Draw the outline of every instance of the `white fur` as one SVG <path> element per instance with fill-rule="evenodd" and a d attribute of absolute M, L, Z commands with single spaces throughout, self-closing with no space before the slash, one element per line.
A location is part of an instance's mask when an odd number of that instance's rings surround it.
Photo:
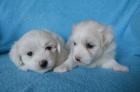
<path fill-rule="evenodd" d="M 64 42 L 62 38 L 58 35 L 49 31 L 41 30 L 32 30 L 27 33 L 16 42 L 15 43 L 12 48 L 9 54 L 10 54 L 11 59 L 21 70 L 25 71 L 30 70 L 42 73 L 53 69 L 54 67 L 63 63 L 67 57 L 68 52 L 65 50 L 64 46 Z M 41 69 L 40 62 L 44 60 L 47 60 L 47 66 Z M 32 52 L 34 54 L 31 56 L 27 55 L 28 52 Z M 45 51 L 46 46 L 47 47 L 49 46 L 53 48 L 50 50 L 46 49 Z"/>
<path fill-rule="evenodd" d="M 73 32 L 72 35 L 67 44 L 67 49 L 71 50 L 70 51 L 70 53 L 67 59 L 63 64 L 59 66 L 54 69 L 55 72 L 65 72 L 72 69 L 77 66 L 84 66 L 92 68 L 99 67 L 111 69 L 115 71 L 127 72 L 129 71 L 128 67 L 121 65 L 116 62 L 114 58 L 115 52 L 114 50 L 116 46 L 115 43 L 113 35 L 112 30 L 111 28 L 104 25 L 103 25 L 91 20 L 80 23 L 73 28 Z M 89 44 L 95 47 L 92 48 L 88 48 Z M 76 58 L 80 58 L 80 61 L 77 61 Z M 73 44 L 76 43 L 76 45 Z"/>

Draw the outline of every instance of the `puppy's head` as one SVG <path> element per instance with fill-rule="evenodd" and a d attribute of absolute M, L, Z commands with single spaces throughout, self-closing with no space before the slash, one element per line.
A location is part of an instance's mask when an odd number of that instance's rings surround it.
<path fill-rule="evenodd" d="M 111 30 L 112 29 L 108 27 L 98 23 L 94 21 L 85 21 L 87 22 L 83 22 L 77 25 L 73 28 L 73 34 L 72 32 L 71 40 L 73 43 L 71 47 L 72 47 L 71 49 L 72 53 L 72 57 L 75 62 L 79 62 L 80 64 L 87 65 L 93 62 L 103 54 L 104 50 L 106 50 L 109 45 L 110 45 L 113 40 L 113 36 Z"/>
<path fill-rule="evenodd" d="M 12 60 L 16 65 L 20 67 L 22 66 L 26 66 L 28 70 L 32 70 L 38 72 L 45 72 L 52 69 L 55 66 L 56 62 L 56 58 L 59 53 L 60 53 L 61 45 L 61 44 L 58 39 L 57 35 L 54 34 L 46 31 L 36 30 L 26 33 L 19 41 L 18 41 L 14 44 L 10 52 L 10 56 Z"/>

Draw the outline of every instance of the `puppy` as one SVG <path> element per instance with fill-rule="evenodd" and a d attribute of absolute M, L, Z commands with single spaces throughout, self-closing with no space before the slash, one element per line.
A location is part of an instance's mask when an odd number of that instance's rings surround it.
<path fill-rule="evenodd" d="M 11 59 L 21 70 L 25 71 L 30 70 L 35 71 L 41 73 L 46 72 L 53 69 L 54 67 L 63 63 L 67 57 L 68 53 L 65 49 L 64 44 L 64 42 L 62 38 L 56 34 L 53 33 L 48 31 L 38 30 L 32 30 L 27 33 L 14 44 L 9 54 L 10 54 Z"/>
<path fill-rule="evenodd" d="M 84 66 L 92 68 L 99 67 L 110 69 L 115 70 L 113 71 L 127 72 L 129 71 L 128 67 L 118 64 L 114 58 L 115 52 L 115 47 L 116 47 L 113 35 L 112 30 L 111 28 L 104 25 L 103 25 L 91 20 L 80 23 L 73 28 L 73 30 L 72 35 L 67 44 L 67 49 L 71 50 L 70 51 L 70 53 L 67 59 L 63 64 L 59 66 L 54 69 L 55 72 L 65 72 L 72 69 L 73 68 L 77 66 Z"/>

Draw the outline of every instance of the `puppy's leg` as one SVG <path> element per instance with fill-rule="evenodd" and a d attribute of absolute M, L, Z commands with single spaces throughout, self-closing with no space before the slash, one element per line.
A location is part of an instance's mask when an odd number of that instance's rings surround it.
<path fill-rule="evenodd" d="M 65 71 L 71 70 L 78 65 L 77 64 L 77 63 L 74 62 L 70 56 L 70 54 L 68 58 L 63 64 L 62 64 L 58 66 L 53 69 L 54 72 L 62 72 L 60 73 L 65 72 L 67 72 Z"/>
<path fill-rule="evenodd" d="M 101 66 L 102 68 L 106 68 L 111 69 L 115 71 L 122 72 L 128 72 L 129 71 L 128 67 L 121 65 L 118 63 L 113 59 L 110 60 L 110 61 L 106 63 Z"/>

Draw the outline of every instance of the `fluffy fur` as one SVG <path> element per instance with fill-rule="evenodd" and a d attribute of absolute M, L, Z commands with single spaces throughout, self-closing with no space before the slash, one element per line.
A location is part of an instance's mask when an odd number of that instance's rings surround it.
<path fill-rule="evenodd" d="M 75 26 L 74 26 L 73 30 L 72 35 L 67 44 L 67 49 L 71 50 L 70 51 L 70 53 L 67 59 L 63 64 L 59 66 L 54 69 L 55 72 L 65 72 L 72 69 L 77 66 L 84 66 L 92 68 L 99 67 L 110 69 L 115 70 L 113 71 L 127 72 L 129 71 L 128 67 L 118 64 L 114 58 L 115 52 L 114 50 L 116 46 L 115 43 L 113 35 L 112 30 L 111 28 L 104 25 L 103 25 L 91 20 L 89 20 L 81 23 Z"/>
<path fill-rule="evenodd" d="M 22 70 L 25 71 L 30 70 L 42 73 L 53 69 L 54 67 L 63 63 L 67 57 L 68 52 L 65 50 L 64 46 L 64 42 L 62 38 L 60 36 L 49 31 L 37 30 L 32 30 L 27 33 L 14 44 L 10 52 L 10 56 L 12 61 Z"/>

